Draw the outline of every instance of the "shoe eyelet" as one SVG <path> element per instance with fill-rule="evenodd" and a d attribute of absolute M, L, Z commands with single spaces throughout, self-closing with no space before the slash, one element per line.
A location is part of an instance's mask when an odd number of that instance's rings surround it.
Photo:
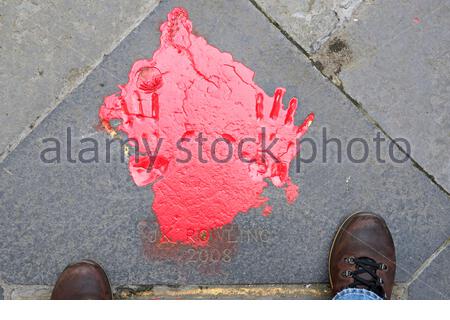
<path fill-rule="evenodd" d="M 355 258 L 352 256 L 344 258 L 344 261 L 347 263 L 352 265 L 355 264 Z"/>
<path fill-rule="evenodd" d="M 343 272 L 342 271 L 342 276 L 345 277 L 351 277 L 352 275 L 352 271 L 348 270 L 347 270 Z"/>
<path fill-rule="evenodd" d="M 382 263 L 380 263 L 379 268 L 380 270 L 385 271 L 389 268 L 388 267 L 386 264 Z"/>
<path fill-rule="evenodd" d="M 381 278 L 380 277 L 378 281 L 380 285 L 383 285 L 384 283 L 383 279 Z"/>

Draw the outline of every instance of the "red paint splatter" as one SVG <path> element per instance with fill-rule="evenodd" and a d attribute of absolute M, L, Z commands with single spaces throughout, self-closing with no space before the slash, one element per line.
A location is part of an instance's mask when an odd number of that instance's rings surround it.
<path fill-rule="evenodd" d="M 121 120 L 117 130 L 125 132 L 129 139 L 135 139 L 139 151 L 145 155 L 131 156 L 129 163 L 130 174 L 138 187 L 151 184 L 155 195 L 153 206 L 161 231 L 166 236 L 160 240 L 203 246 L 206 242 L 198 237 L 191 237 L 230 224 L 237 214 L 265 205 L 269 199 L 260 196 L 267 185 L 266 177 L 277 187 L 285 188 L 288 202 L 293 203 L 298 195 L 298 189 L 289 178 L 289 165 L 296 154 L 296 140 L 305 134 L 315 116 L 311 113 L 299 127 L 293 124 L 298 99 L 292 98 L 286 110 L 282 102 L 285 89 L 277 88 L 273 97 L 269 96 L 253 82 L 254 72 L 242 64 L 233 60 L 231 55 L 208 44 L 204 38 L 192 34 L 192 24 L 183 8 L 175 8 L 168 14 L 168 21 L 161 25 L 161 45 L 152 58 L 136 61 L 129 74 L 128 84 L 119 86 L 120 92 L 106 98 L 98 114 L 102 122 L 108 129 L 110 120 L 115 119 Z M 199 133 L 205 140 L 199 153 Z M 262 149 L 268 148 L 275 139 L 274 145 L 269 149 L 276 159 Z M 230 145 L 232 149 L 230 161 L 218 162 L 227 159 Z M 188 157 L 186 150 L 190 150 L 192 157 L 188 161 L 180 162 Z M 223 141 L 213 142 L 220 137 Z M 242 150 L 239 157 L 239 143 Z"/>
<path fill-rule="evenodd" d="M 421 19 L 418 17 L 414 17 L 413 20 L 415 24 L 420 24 L 421 23 Z"/>
<path fill-rule="evenodd" d="M 263 210 L 263 216 L 269 216 L 272 212 L 272 206 L 266 206 Z"/>

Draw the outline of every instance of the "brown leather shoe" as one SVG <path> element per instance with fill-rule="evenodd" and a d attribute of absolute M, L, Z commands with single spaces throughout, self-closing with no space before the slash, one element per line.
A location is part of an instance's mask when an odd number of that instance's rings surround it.
<path fill-rule="evenodd" d="M 390 299 L 394 282 L 396 265 L 395 248 L 391 234 L 384 220 L 379 216 L 372 213 L 364 213 L 355 213 L 346 219 L 337 232 L 330 251 L 329 258 L 329 276 L 333 294 L 336 294 L 346 288 L 363 288 L 371 291 L 385 299 Z"/>
<path fill-rule="evenodd" d="M 112 300 L 112 292 L 110 284 L 106 274 L 102 267 L 93 261 L 89 260 L 83 260 L 83 261 L 67 266 L 63 272 L 60 275 L 56 283 L 51 296 L 51 300 Z"/>

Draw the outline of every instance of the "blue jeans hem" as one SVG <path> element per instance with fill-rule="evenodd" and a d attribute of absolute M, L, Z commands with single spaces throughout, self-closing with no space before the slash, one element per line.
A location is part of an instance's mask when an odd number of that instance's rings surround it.
<path fill-rule="evenodd" d="M 337 293 L 333 300 L 383 300 L 381 297 L 374 293 L 368 290 L 359 288 L 347 288 Z"/>

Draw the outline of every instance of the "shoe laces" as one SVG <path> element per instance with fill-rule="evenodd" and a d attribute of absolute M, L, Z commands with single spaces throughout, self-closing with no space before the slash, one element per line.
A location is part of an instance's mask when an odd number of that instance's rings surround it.
<path fill-rule="evenodd" d="M 343 277 L 352 277 L 354 281 L 347 288 L 363 288 L 373 292 L 379 296 L 385 298 L 385 292 L 383 286 L 384 282 L 383 282 L 382 278 L 377 275 L 377 270 L 386 271 L 388 266 L 382 263 L 378 263 L 374 260 L 370 258 L 366 257 L 354 258 L 356 257 L 350 257 L 343 259 L 349 264 L 355 265 L 355 271 L 347 270 L 343 272 Z"/>

